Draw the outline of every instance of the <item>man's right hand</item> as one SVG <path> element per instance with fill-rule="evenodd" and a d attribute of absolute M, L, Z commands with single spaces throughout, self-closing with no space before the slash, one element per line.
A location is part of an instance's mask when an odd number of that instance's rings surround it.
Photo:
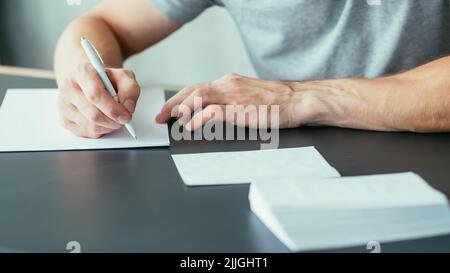
<path fill-rule="evenodd" d="M 59 86 L 59 109 L 62 125 L 67 129 L 79 136 L 90 138 L 98 138 L 119 129 L 124 125 L 130 121 L 135 110 L 136 104 L 140 94 L 140 88 L 133 72 L 125 69 L 106 69 L 107 74 L 118 93 L 119 103 L 115 102 L 113 98 L 105 88 L 103 83 L 94 68 L 90 63 L 81 63 L 77 67 Z"/>

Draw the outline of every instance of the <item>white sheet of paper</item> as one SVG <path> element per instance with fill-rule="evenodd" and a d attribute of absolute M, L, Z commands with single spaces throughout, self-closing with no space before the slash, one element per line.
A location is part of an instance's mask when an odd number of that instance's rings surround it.
<path fill-rule="evenodd" d="M 159 125 L 154 120 L 165 100 L 164 91 L 159 88 L 150 88 L 142 90 L 132 122 L 137 135 L 137 140 L 133 139 L 126 129 L 124 128 L 98 139 L 90 139 L 78 137 L 60 126 L 57 104 L 57 89 L 18 89 L 8 90 L 0 108 L 0 152 L 29 151 L 72 150 L 125 148 L 162 146 L 169 146 L 169 141 L 167 125 Z"/>
<path fill-rule="evenodd" d="M 297 207 L 320 209 L 365 209 L 436 205 L 446 204 L 446 199 L 445 195 L 434 189 L 425 182 L 421 177 L 414 173 L 409 172 L 407 173 L 385 174 L 364 176 L 344 177 L 329 179 L 311 180 L 313 179 L 297 179 L 297 177 L 284 178 L 278 181 L 277 187 L 273 185 L 273 181 L 269 179 L 259 179 L 257 187 L 267 193 L 267 200 L 270 204 L 278 206 Z"/>
<path fill-rule="evenodd" d="M 371 241 L 377 241 L 381 243 L 395 241 L 450 234 L 450 212 L 445 195 L 429 186 L 421 177 L 413 173 L 394 174 L 348 177 L 314 180 L 303 180 L 292 177 L 275 183 L 268 179 L 261 179 L 251 185 L 249 196 L 251 209 L 281 241 L 294 251 L 301 251 L 347 247 L 366 244 Z"/>
<path fill-rule="evenodd" d="M 341 175 L 332 167 L 328 163 L 314 147 L 304 147 L 302 148 L 290 148 L 270 150 L 245 151 L 237 152 L 200 153 L 192 154 L 184 154 L 172 155 L 177 168 L 185 184 L 193 186 L 250 183 L 257 179 L 271 176 L 276 180 L 285 176 L 290 177 L 297 177 L 298 179 L 309 178 L 319 178 L 338 177 Z"/>

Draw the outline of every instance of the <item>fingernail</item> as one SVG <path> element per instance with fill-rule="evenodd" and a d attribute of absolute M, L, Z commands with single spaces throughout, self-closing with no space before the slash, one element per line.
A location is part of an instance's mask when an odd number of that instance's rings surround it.
<path fill-rule="evenodd" d="M 127 99 L 124 104 L 124 107 L 131 113 L 133 113 L 135 109 L 135 102 L 132 100 L 131 99 Z"/>
<path fill-rule="evenodd" d="M 118 120 L 119 122 L 120 123 L 124 125 L 128 123 L 129 119 L 129 117 L 125 116 L 119 116 Z"/>

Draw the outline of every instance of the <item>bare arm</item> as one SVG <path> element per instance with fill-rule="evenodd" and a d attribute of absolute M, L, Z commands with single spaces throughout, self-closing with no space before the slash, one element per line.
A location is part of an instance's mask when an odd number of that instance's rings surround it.
<path fill-rule="evenodd" d="M 157 122 L 167 122 L 171 115 L 172 108 L 177 105 L 184 106 L 183 117 L 193 112 L 193 97 L 202 97 L 204 110 L 198 113 L 191 119 L 187 116 L 182 122 L 189 129 L 195 129 L 217 116 L 223 116 L 225 120 L 234 123 L 238 122 L 235 117 L 225 114 L 215 115 L 215 111 L 225 111 L 225 105 L 279 105 L 280 113 L 279 124 L 269 124 L 282 128 L 295 127 L 311 123 L 352 128 L 386 131 L 443 132 L 450 132 L 450 57 L 446 57 L 403 73 L 392 76 L 373 79 L 339 79 L 297 82 L 266 81 L 235 75 L 229 75 L 211 83 L 188 86 L 167 102 L 157 118 Z M 247 124 L 236 124 L 249 126 L 248 121 Z"/>
<path fill-rule="evenodd" d="M 158 11 L 145 0 L 104 0 L 95 8 L 86 14 L 73 21 L 67 28 L 60 38 L 55 53 L 55 71 L 58 79 L 63 78 L 67 71 L 71 71 L 81 62 L 88 61 L 80 45 L 80 36 L 87 36 L 96 46 L 102 57 L 107 65 L 113 67 L 122 67 L 124 60 L 134 54 L 138 53 L 163 39 L 179 28 L 180 26 L 172 22 Z"/>
<path fill-rule="evenodd" d="M 105 0 L 85 15 L 81 16 L 70 24 L 60 38 L 55 51 L 55 72 L 60 93 L 60 107 L 61 119 L 64 126 L 76 134 L 87 137 L 98 137 L 118 129 L 132 117 L 139 94 L 139 87 L 133 73 L 121 68 L 125 59 L 134 54 L 138 53 L 165 38 L 180 27 L 159 12 L 146 0 Z M 120 103 L 115 103 L 108 94 L 91 65 L 87 63 L 87 59 L 80 45 L 80 40 L 82 36 L 88 37 L 95 45 L 108 68 L 107 71 L 118 92 Z"/>
<path fill-rule="evenodd" d="M 295 91 L 300 91 L 299 96 L 304 96 L 307 92 L 314 105 L 315 118 L 314 122 L 328 125 L 364 129 L 386 131 L 442 132 L 450 132 L 450 57 L 445 57 L 409 71 L 392 76 L 373 79 L 341 79 L 292 84 Z"/>

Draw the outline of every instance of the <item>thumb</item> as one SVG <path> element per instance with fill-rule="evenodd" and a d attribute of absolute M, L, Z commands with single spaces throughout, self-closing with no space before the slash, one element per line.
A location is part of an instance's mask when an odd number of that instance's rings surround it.
<path fill-rule="evenodd" d="M 136 79 L 134 74 L 131 70 L 121 69 L 107 69 L 107 72 L 110 79 L 115 87 L 118 94 L 119 103 L 123 105 L 131 115 L 135 112 L 136 105 L 140 94 L 140 87 Z"/>

